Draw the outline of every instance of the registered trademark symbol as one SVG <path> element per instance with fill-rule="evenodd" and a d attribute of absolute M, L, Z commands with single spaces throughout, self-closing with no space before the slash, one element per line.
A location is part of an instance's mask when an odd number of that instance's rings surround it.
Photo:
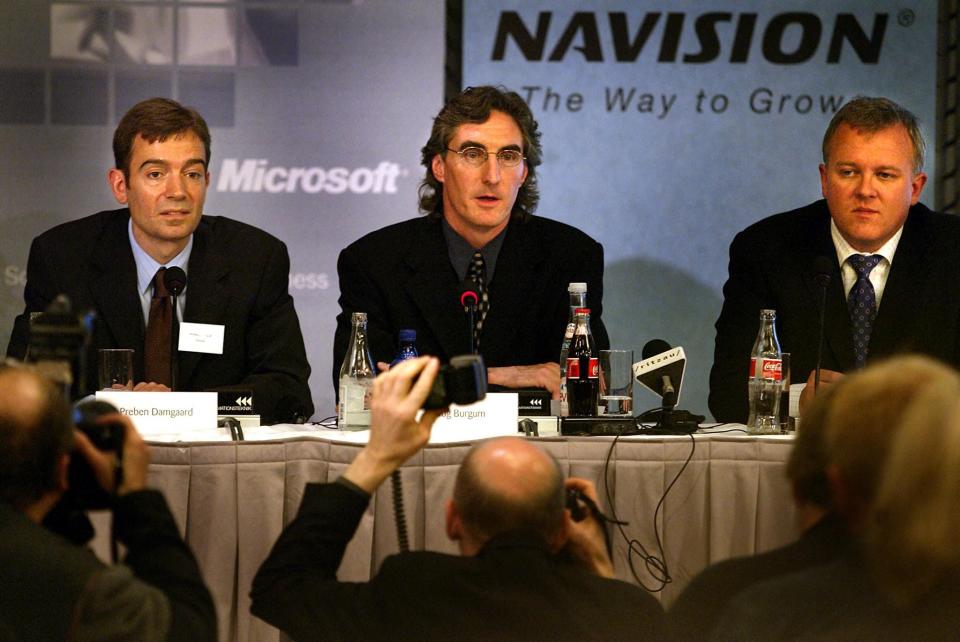
<path fill-rule="evenodd" d="M 907 27 L 911 26 L 915 20 L 915 14 L 913 10 L 909 9 L 903 9 L 898 12 L 897 17 L 897 21 L 900 26 Z"/>

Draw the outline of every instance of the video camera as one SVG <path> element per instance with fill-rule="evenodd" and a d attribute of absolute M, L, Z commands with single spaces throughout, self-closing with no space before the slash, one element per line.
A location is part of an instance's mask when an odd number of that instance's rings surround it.
<path fill-rule="evenodd" d="M 27 360 L 41 375 L 59 385 L 68 401 L 74 401 L 86 392 L 87 355 L 95 316 L 92 312 L 85 315 L 79 315 L 74 312 L 68 297 L 59 294 L 44 312 L 33 314 L 30 319 L 30 330 Z M 99 451 L 116 453 L 115 486 L 122 482 L 123 427 L 118 423 L 97 424 L 98 417 L 118 412 L 111 404 L 101 401 L 90 400 L 79 403 L 73 410 L 73 420 L 76 428 L 84 433 Z M 74 455 L 71 460 L 69 475 L 70 499 L 74 507 L 83 510 L 109 508 L 112 496 L 101 487 L 85 457 Z"/>
<path fill-rule="evenodd" d="M 487 374 L 482 355 L 460 355 L 451 358 L 449 364 L 442 365 L 429 395 L 422 406 L 424 410 L 441 409 L 453 404 L 466 405 L 485 399 L 487 391 Z"/>
<path fill-rule="evenodd" d="M 45 311 L 31 314 L 29 324 L 29 342 L 25 361 L 32 363 L 40 374 L 62 387 L 65 397 L 72 402 L 88 391 L 86 383 L 87 357 L 95 315 L 92 311 L 82 316 L 73 312 L 70 300 L 66 295 L 59 295 L 53 300 Z"/>

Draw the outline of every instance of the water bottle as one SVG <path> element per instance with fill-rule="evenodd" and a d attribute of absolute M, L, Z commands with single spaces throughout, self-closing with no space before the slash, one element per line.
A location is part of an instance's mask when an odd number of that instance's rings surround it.
<path fill-rule="evenodd" d="M 780 432 L 779 419 L 779 406 L 781 401 L 782 383 L 782 368 L 781 349 L 776 333 L 775 324 L 776 312 L 772 310 L 760 310 L 760 328 L 751 352 L 751 358 L 748 382 L 749 394 L 749 415 L 747 423 L 747 432 L 755 434 L 774 434 Z"/>
<path fill-rule="evenodd" d="M 567 360 L 571 343 L 575 332 L 575 309 L 586 307 L 587 283 L 573 282 L 568 285 L 569 301 L 569 311 L 568 322 L 565 332 L 560 354 L 560 386 L 559 417 L 569 416 L 569 407 L 567 391 Z"/>
<path fill-rule="evenodd" d="M 339 389 L 338 428 L 348 430 L 362 430 L 370 426 L 370 398 L 376 373 L 367 338 L 367 315 L 363 312 L 353 312 L 352 317 L 352 332 L 349 347 L 339 372 Z"/>
<path fill-rule="evenodd" d="M 396 356 L 390 365 L 392 367 L 405 360 L 415 358 L 419 356 L 416 346 L 416 331 L 413 329 L 401 329 L 399 332 L 399 348 Z"/>

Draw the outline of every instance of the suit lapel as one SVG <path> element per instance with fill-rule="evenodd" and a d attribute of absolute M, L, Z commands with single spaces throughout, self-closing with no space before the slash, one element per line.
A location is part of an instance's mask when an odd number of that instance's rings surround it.
<path fill-rule="evenodd" d="M 930 240 L 918 216 L 911 213 L 908 219 L 890 267 L 871 336 L 870 345 L 870 354 L 886 355 L 892 353 L 898 345 L 902 344 L 904 336 L 911 336 L 910 328 L 914 326 L 917 315 L 923 308 L 925 304 L 922 285 L 928 276 L 924 269 L 926 248 L 930 246 Z"/>
<path fill-rule="evenodd" d="M 138 382 L 143 378 L 143 347 L 145 323 L 137 286 L 137 271 L 127 231 L 128 216 L 118 215 L 110 219 L 105 226 L 91 255 L 92 270 L 91 293 L 99 317 L 98 322 L 112 338 L 112 342 L 115 347 L 134 349 L 134 374 Z"/>
<path fill-rule="evenodd" d="M 226 290 L 220 283 L 229 276 L 229 267 L 226 262 L 227 254 L 211 246 L 215 243 L 215 236 L 211 219 L 204 217 L 194 234 L 193 245 L 188 265 L 188 284 L 185 291 L 186 305 L 184 312 L 184 321 L 193 323 L 224 324 L 226 316 L 227 297 Z M 180 352 L 178 366 L 180 386 L 184 386 L 190 381 L 196 367 L 204 355 L 196 352 Z"/>
<path fill-rule="evenodd" d="M 484 343 L 484 353 L 490 348 L 489 355 L 510 356 L 516 351 L 512 349 L 519 328 L 515 316 L 517 310 L 523 310 L 538 298 L 534 294 L 536 275 L 541 274 L 541 264 L 544 259 L 543 248 L 531 238 L 529 228 L 522 223 L 513 221 L 509 224 L 504 242 L 497 259 L 495 274 L 490 286 L 491 303 L 483 336 L 489 338 L 490 343 Z"/>
<path fill-rule="evenodd" d="M 449 255 L 439 221 L 427 219 L 415 236 L 417 250 L 408 254 L 406 262 L 412 273 L 404 287 L 427 324 L 447 357 L 469 352 L 469 338 L 466 319 L 459 301 L 459 294 L 456 273 L 450 264 Z"/>

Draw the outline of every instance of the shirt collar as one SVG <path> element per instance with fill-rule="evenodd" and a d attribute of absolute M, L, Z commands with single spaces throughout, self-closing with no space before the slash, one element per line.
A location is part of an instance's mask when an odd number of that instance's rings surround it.
<path fill-rule="evenodd" d="M 882 256 L 891 265 L 898 245 L 903 232 L 903 226 L 882 246 L 876 252 L 870 253 L 860 252 L 852 247 L 843 236 L 836 225 L 835 221 L 831 217 L 831 235 L 839 263 L 841 267 L 851 255 L 858 254 L 874 254 Z"/>
<path fill-rule="evenodd" d="M 128 222 L 128 236 L 137 269 L 138 292 L 142 295 L 146 294 L 151 286 L 157 271 L 160 267 L 180 267 L 187 274 L 189 259 L 192 249 L 193 235 L 191 234 L 185 247 L 179 254 L 164 265 L 157 262 L 137 243 L 133 234 L 132 217 Z"/>
<path fill-rule="evenodd" d="M 471 259 L 476 250 L 451 227 L 445 218 L 441 217 L 441 224 L 451 263 L 455 270 L 460 281 L 465 280 Z M 486 277 L 488 283 L 493 281 L 498 256 L 503 244 L 509 225 L 509 223 L 497 236 L 480 249 L 484 259 Z"/>

